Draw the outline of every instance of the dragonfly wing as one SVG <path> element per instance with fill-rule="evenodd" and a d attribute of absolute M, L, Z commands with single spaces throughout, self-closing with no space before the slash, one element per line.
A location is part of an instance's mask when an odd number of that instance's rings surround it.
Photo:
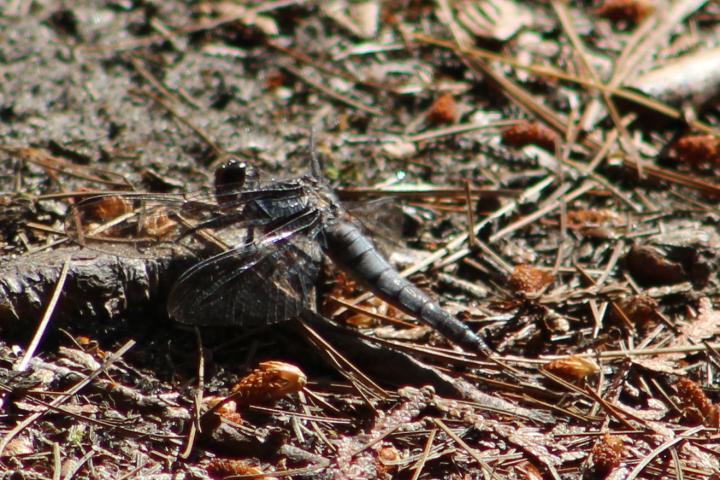
<path fill-rule="evenodd" d="M 257 327 L 280 322 L 298 315 L 305 309 L 314 307 L 315 298 L 314 291 L 321 266 L 322 254 L 316 238 L 319 213 L 314 211 L 300 222 L 293 221 L 254 241 L 216 255 L 200 263 L 189 270 L 179 279 L 169 297 L 168 310 L 171 317 L 182 323 L 203 326 L 221 326 L 232 325 L 246 327 Z"/>
<path fill-rule="evenodd" d="M 362 227 L 363 231 L 370 235 L 376 242 L 378 247 L 388 257 L 390 252 L 405 249 L 406 245 L 403 239 L 403 229 L 406 220 L 402 207 L 397 198 L 389 197 L 383 197 L 365 201 L 346 202 L 344 204 L 351 215 Z"/>
<path fill-rule="evenodd" d="M 207 191 L 202 191 L 191 194 L 162 194 L 121 192 L 98 195 L 81 200 L 70 206 L 65 221 L 65 233 L 77 243 L 108 253 L 136 257 L 152 257 L 156 248 L 163 244 L 167 246 L 183 239 L 185 244 L 191 243 L 194 236 L 187 234 L 204 229 L 211 230 L 223 240 L 229 237 L 234 244 L 240 232 L 250 224 L 260 225 L 279 218 L 290 217 L 304 208 L 303 187 L 296 182 L 274 182 L 260 185 L 254 190 L 225 191 L 218 197 Z"/>
<path fill-rule="evenodd" d="M 207 220 L 219 214 L 217 207 L 209 202 L 188 202 L 182 195 L 162 194 L 148 194 L 120 192 L 111 194 L 90 197 L 70 206 L 65 221 L 65 232 L 72 239 L 82 245 L 109 253 L 133 257 L 151 257 L 157 255 L 156 249 L 163 245 L 167 246 L 179 240 L 190 226 Z"/>

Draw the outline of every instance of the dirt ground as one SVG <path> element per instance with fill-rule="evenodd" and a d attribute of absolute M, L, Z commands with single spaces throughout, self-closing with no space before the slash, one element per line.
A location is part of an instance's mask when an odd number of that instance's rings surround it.
<path fill-rule="evenodd" d="M 562 2 L 364 0 L 235 2 L 114 0 L 95 1 L 4 0 L 0 10 L 0 479 L 67 478 L 395 478 L 578 479 L 720 478 L 720 394 L 717 389 L 720 322 L 718 289 L 720 132 L 718 126 L 720 7 L 717 2 L 625 0 Z M 177 278 L 198 259 L 173 247 L 154 255 L 122 255 L 123 248 L 86 249 L 67 232 L 72 205 L 99 191 L 207 194 L 217 166 L 234 157 L 258 167 L 268 177 L 293 178 L 309 171 L 311 135 L 325 175 L 344 201 L 365 203 L 366 224 L 396 266 L 487 341 L 494 357 L 461 350 L 436 332 L 378 300 L 329 264 L 318 287 L 319 310 L 327 318 L 304 324 L 296 319 L 262 329 L 181 327 L 166 317 L 167 295 Z M 32 355 L 25 355 L 35 336 L 40 341 Z"/>

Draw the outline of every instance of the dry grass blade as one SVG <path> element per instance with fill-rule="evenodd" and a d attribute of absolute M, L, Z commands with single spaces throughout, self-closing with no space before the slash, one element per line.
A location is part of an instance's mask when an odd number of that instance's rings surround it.
<path fill-rule="evenodd" d="M 102 173 L 111 177 L 120 177 L 121 181 L 117 181 L 109 180 L 93 173 L 87 173 L 88 169 L 80 167 L 57 156 L 50 154 L 47 150 L 30 147 L 17 147 L 5 145 L 0 145 L 0 150 L 18 158 L 25 162 L 32 163 L 52 171 L 61 172 L 66 175 L 80 179 L 85 180 L 111 188 L 113 187 L 123 189 L 128 188 L 130 185 L 123 176 L 116 173 L 103 171 Z"/>
<path fill-rule="evenodd" d="M 306 414 L 289 411 L 281 410 L 274 408 L 264 407 L 256 405 L 248 405 L 248 411 L 262 412 L 277 415 L 281 415 L 309 421 L 318 422 L 334 425 L 352 425 L 354 420 L 347 418 L 336 418 Z"/>
<path fill-rule="evenodd" d="M 471 56 L 467 61 L 498 84 L 500 89 L 533 114 L 541 118 L 551 126 L 561 132 L 565 131 L 567 127 L 567 120 L 540 103 L 525 91 L 487 65 Z M 652 165 L 642 165 L 642 171 L 646 174 L 720 196 L 720 186 L 715 185 L 662 169 Z M 607 91 L 634 102 L 675 119 L 684 119 L 681 112 L 661 103 L 635 93 L 607 87 Z M 418 39 L 430 42 L 451 48 L 460 54 L 478 55 L 476 50 L 462 46 L 458 47 L 450 43 L 437 41 L 419 35 Z M 720 132 L 713 128 L 695 121 L 688 121 L 689 125 L 695 129 L 720 136 Z M 588 135 L 583 142 L 596 149 L 601 146 L 601 142 L 592 135 Z M 573 80 L 580 84 L 590 85 L 605 92 L 605 87 L 578 78 Z M 627 158 L 622 158 L 625 164 L 637 170 L 641 168 L 637 161 Z M 607 187 L 611 183 L 593 172 L 593 177 Z"/>
<path fill-rule="evenodd" d="M 196 433 L 202 432 L 201 423 L 201 419 L 202 415 L 201 408 L 203 401 L 205 370 L 205 355 L 203 346 L 201 333 L 198 327 L 194 327 L 197 343 L 198 360 L 197 383 L 193 400 L 193 405 L 192 418 L 186 440 L 185 446 L 180 455 L 181 458 L 186 459 L 190 457 L 195 441 Z"/>
<path fill-rule="evenodd" d="M 489 476 L 489 478 L 500 480 L 500 478 L 480 455 L 478 451 L 469 446 L 466 442 L 451 429 L 440 419 L 433 419 L 433 423 L 442 430 L 456 443 L 474 459 L 480 466 L 484 475 Z"/>
<path fill-rule="evenodd" d="M 431 185 L 417 184 L 396 185 L 377 187 L 347 187 L 338 189 L 339 194 L 343 200 L 354 200 L 378 197 L 394 197 L 406 199 L 424 199 L 431 198 L 439 200 L 449 198 L 449 199 L 464 198 L 468 195 L 464 188 L 456 187 L 447 187 Z M 482 198 L 515 197 L 520 193 L 514 189 L 505 189 L 474 187 L 470 187 L 470 199 L 475 200 Z"/>
<path fill-rule="evenodd" d="M 129 60 L 137 72 L 165 97 L 172 102 L 177 103 L 181 103 L 180 98 L 171 92 L 145 67 L 140 59 L 134 56 L 129 56 Z M 193 107 L 197 108 L 194 104 Z"/>
<path fill-rule="evenodd" d="M 415 467 L 411 480 L 417 480 L 422 472 L 423 468 L 432 448 L 433 442 L 437 433 L 437 429 L 432 429 L 429 434 L 424 447 L 422 454 Z"/>
<path fill-rule="evenodd" d="M 478 235 L 482 228 L 491 222 L 506 215 L 515 210 L 518 206 L 522 204 L 529 198 L 535 197 L 552 184 L 555 180 L 553 176 L 548 176 L 527 188 L 517 199 L 507 203 L 487 217 L 479 221 L 473 228 L 474 235 Z M 445 256 L 459 248 L 469 240 L 467 232 L 449 240 L 446 246 L 434 252 L 421 262 L 400 272 L 404 276 L 408 276 L 418 272 L 430 265 L 439 261 Z"/>
<path fill-rule="evenodd" d="M 438 139 L 449 136 L 460 135 L 477 131 L 511 126 L 517 124 L 518 120 L 508 120 L 504 121 L 500 121 L 484 124 L 477 124 L 457 125 L 425 131 L 425 132 L 413 135 L 407 135 L 403 138 L 410 143 L 422 142 L 435 139 Z"/>
<path fill-rule="evenodd" d="M 552 193 L 548 201 L 532 214 L 528 215 L 505 227 L 491 236 L 489 240 L 491 243 L 499 240 L 505 237 L 511 233 L 536 221 L 554 210 L 559 208 L 564 204 L 568 203 L 586 193 L 596 186 L 592 181 L 586 181 L 573 191 L 565 193 L 571 186 L 568 184 L 564 184 L 558 187 L 556 191 Z"/>
<path fill-rule="evenodd" d="M 31 341 L 31 342 L 21 360 L 15 370 L 24 371 L 28 367 L 43 336 L 51 318 L 65 284 L 72 257 L 68 256 L 63 264 L 57 283 L 48 304 L 45 312 Z"/>
<path fill-rule="evenodd" d="M 368 377 L 358 368 L 327 342 L 316 332 L 309 326 L 303 322 L 302 327 L 307 334 L 309 339 L 316 345 L 324 356 L 326 356 L 342 375 L 346 377 L 356 389 L 359 394 L 365 399 L 368 405 L 372 407 L 372 403 L 365 393 L 367 392 L 378 398 L 387 398 L 388 393 Z"/>
<path fill-rule="evenodd" d="M 681 0 L 672 3 L 669 10 L 657 9 L 654 15 L 648 18 L 643 24 L 643 28 L 639 29 L 635 41 L 629 43 L 619 58 L 610 83 L 611 86 L 619 85 L 624 79 L 629 77 L 653 58 L 651 51 L 666 41 L 669 33 L 685 19 L 706 4 L 708 0 Z"/>
<path fill-rule="evenodd" d="M 414 38 L 418 41 L 452 50 L 473 60 L 472 65 L 479 71 L 484 73 L 500 86 L 500 90 L 504 92 L 521 105 L 532 107 L 530 113 L 537 116 L 554 128 L 562 133 L 565 129 L 565 122 L 555 117 L 555 113 L 548 108 L 542 105 L 508 79 L 497 73 L 488 65 L 477 59 L 482 59 L 496 61 L 542 76 L 574 83 L 601 91 L 606 91 L 617 97 L 627 100 L 671 119 L 686 121 L 692 129 L 709 134 L 720 135 L 720 130 L 706 123 L 691 119 L 686 119 L 683 112 L 671 106 L 628 89 L 605 85 L 546 66 L 528 65 L 508 57 L 477 48 L 459 46 L 452 42 L 441 40 L 422 34 L 415 34 Z M 588 137 L 587 142 L 598 144 L 599 139 Z"/>
<path fill-rule="evenodd" d="M 701 425 L 689 429 L 665 442 L 651 452 L 639 462 L 626 478 L 626 480 L 633 480 L 639 476 L 651 462 L 655 460 L 661 453 L 686 440 L 705 428 L 705 427 Z"/>
<path fill-rule="evenodd" d="M 53 475 L 52 480 L 60 480 L 61 473 L 61 463 L 60 450 L 60 446 L 57 442 L 53 442 L 53 456 L 54 460 L 53 471 Z"/>
<path fill-rule="evenodd" d="M 96 453 L 94 450 L 90 450 L 77 461 L 75 462 L 66 474 L 65 477 L 66 480 L 70 480 L 75 477 L 75 476 L 92 457 L 96 455 Z"/>
<path fill-rule="evenodd" d="M 344 308 L 367 317 L 376 319 L 386 323 L 393 324 L 404 327 L 409 328 L 415 327 L 416 325 L 410 322 L 378 313 L 369 309 L 359 307 L 355 304 L 336 297 L 331 297 L 328 299 Z"/>
<path fill-rule="evenodd" d="M 601 83 L 599 76 L 596 70 L 589 59 L 588 54 L 571 21 L 571 15 L 568 10 L 567 5 L 557 0 L 553 0 L 552 5 L 565 31 L 574 47 L 578 51 L 584 67 L 595 83 Z M 641 164 L 639 155 L 628 132 L 625 127 L 617 109 L 607 90 L 601 89 L 600 91 L 609 113 L 619 133 L 622 140 L 621 144 L 628 153 L 629 157 L 638 164 L 638 173 L 641 177 Z"/>
<path fill-rule="evenodd" d="M 31 398 L 33 404 L 58 414 L 78 421 L 78 422 L 90 424 L 109 429 L 114 429 L 130 436 L 141 438 L 152 438 L 158 441 L 167 441 L 174 445 L 179 445 L 184 436 L 171 434 L 155 434 L 145 431 L 126 427 L 117 422 L 101 420 L 87 415 L 83 415 L 78 413 L 71 407 L 54 406 L 50 403 L 44 401 L 37 398 Z M 0 386 L 1 391 L 11 391 L 3 386 Z M 44 394 L 48 392 L 34 392 L 32 393 Z"/>

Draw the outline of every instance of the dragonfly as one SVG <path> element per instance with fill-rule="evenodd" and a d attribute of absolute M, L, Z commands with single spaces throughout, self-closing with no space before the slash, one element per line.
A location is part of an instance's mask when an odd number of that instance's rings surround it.
<path fill-rule="evenodd" d="M 286 180 L 263 180 L 250 163 L 233 158 L 215 170 L 214 189 L 198 194 L 111 193 L 87 198 L 72 205 L 65 221 L 66 232 L 80 244 L 113 251 L 113 245 L 125 245 L 122 250 L 126 255 L 128 243 L 139 255 L 151 255 L 159 245 L 194 249 L 200 259 L 176 280 L 167 301 L 168 316 L 181 323 L 198 326 L 237 326 L 251 328 L 277 323 L 315 311 L 315 291 L 325 258 L 380 298 L 407 314 L 426 324 L 463 349 L 489 356 L 492 352 L 481 337 L 399 273 L 386 259 L 341 202 L 321 172 L 319 162 L 311 146 L 311 173 Z"/>

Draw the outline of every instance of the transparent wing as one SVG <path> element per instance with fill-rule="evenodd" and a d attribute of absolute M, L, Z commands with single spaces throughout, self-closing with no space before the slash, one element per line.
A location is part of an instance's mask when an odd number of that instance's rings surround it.
<path fill-rule="evenodd" d="M 344 206 L 356 221 L 362 226 L 364 231 L 373 238 L 384 253 L 405 248 L 406 244 L 403 240 L 403 227 L 405 223 L 405 216 L 400 202 L 397 198 L 388 196 L 364 201 L 344 202 Z"/>
<path fill-rule="evenodd" d="M 129 256 L 131 251 L 139 256 L 145 256 L 150 245 L 175 242 L 187 230 L 187 226 L 182 223 L 184 218 L 189 224 L 206 221 L 218 215 L 218 209 L 211 203 L 202 204 L 198 202 L 190 205 L 182 195 L 155 194 L 139 194 L 123 192 L 90 197 L 70 206 L 65 222 L 65 231 L 68 236 L 82 245 L 108 252 L 115 253 L 121 246 L 124 254 Z"/>
<path fill-rule="evenodd" d="M 242 231 L 251 225 L 262 225 L 292 214 L 304 207 L 302 199 L 304 192 L 298 182 L 274 182 L 255 186 L 251 189 L 233 191 L 226 188 L 221 194 L 216 195 L 206 191 L 183 195 L 122 192 L 99 195 L 84 199 L 71 206 L 65 220 L 65 230 L 67 235 L 78 243 L 88 247 L 116 254 L 144 257 L 153 255 L 151 247 L 175 244 L 182 239 L 189 244 L 196 238 L 188 233 L 211 228 L 224 242 L 238 243 Z"/>
<path fill-rule="evenodd" d="M 321 268 L 322 253 L 316 238 L 319 228 L 320 213 L 313 209 L 296 216 L 278 228 L 254 241 L 216 255 L 198 264 L 189 270 L 178 280 L 168 300 L 168 311 L 171 317 L 182 323 L 203 326 L 236 325 L 246 327 L 257 327 L 283 321 L 298 315 L 305 309 L 314 307 L 316 282 Z"/>

